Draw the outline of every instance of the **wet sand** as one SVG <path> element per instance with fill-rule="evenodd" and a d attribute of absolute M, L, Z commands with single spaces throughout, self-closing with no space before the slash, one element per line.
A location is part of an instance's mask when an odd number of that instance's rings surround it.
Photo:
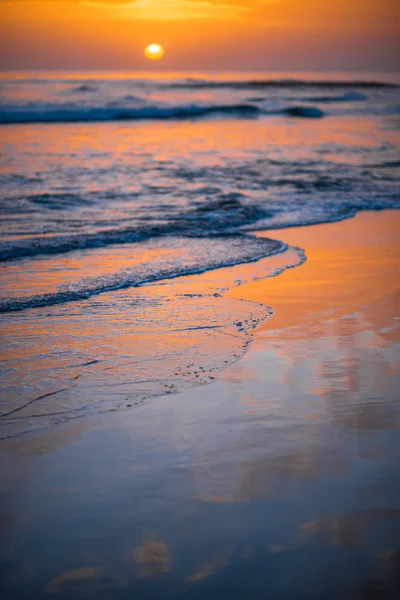
<path fill-rule="evenodd" d="M 269 232 L 265 234 L 306 250 L 307 262 L 276 277 L 244 284 L 226 293 L 229 298 L 259 302 L 273 308 L 275 314 L 259 327 L 246 355 L 218 374 L 214 383 L 156 398 L 138 408 L 91 416 L 2 443 L 0 486 L 2 540 L 0 570 L 6 598 L 154 598 L 225 598 L 322 599 L 395 598 L 399 587 L 400 534 L 399 331 L 399 269 L 400 231 L 399 212 L 361 213 L 353 219 L 339 223 Z M 223 270 L 207 274 L 207 282 L 223 277 Z"/>

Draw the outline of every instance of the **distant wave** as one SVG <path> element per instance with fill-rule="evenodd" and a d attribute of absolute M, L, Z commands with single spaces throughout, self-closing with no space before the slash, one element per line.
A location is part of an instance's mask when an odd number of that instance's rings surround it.
<path fill-rule="evenodd" d="M 364 101 L 368 100 L 368 96 L 359 92 L 355 91 L 351 91 L 341 95 L 325 96 L 312 96 L 307 98 L 303 98 L 303 100 L 308 102 L 325 103 L 330 103 L 353 102 Z"/>
<path fill-rule="evenodd" d="M 290 89 L 301 88 L 327 88 L 331 89 L 354 88 L 374 89 L 385 88 L 396 88 L 400 87 L 399 83 L 381 81 L 333 80 L 312 80 L 290 79 L 244 80 L 211 80 L 191 79 L 184 81 L 176 81 L 164 85 L 174 88 L 202 89 L 207 88 L 248 89 L 257 88 L 255 89 L 270 88 L 286 88 Z"/>
<path fill-rule="evenodd" d="M 247 104 L 217 105 L 204 106 L 200 105 L 188 105 L 165 107 L 154 106 L 140 107 L 58 107 L 54 106 L 24 107 L 12 107 L 0 110 L 0 124 L 59 123 L 111 121 L 168 120 L 179 120 L 205 118 L 209 116 L 243 118 L 256 118 L 262 115 L 283 115 L 302 118 L 319 118 L 325 115 L 319 108 L 311 106 L 291 106 L 277 110 L 263 110 L 257 106 L 249 103 Z"/>
<path fill-rule="evenodd" d="M 260 109 L 252 104 L 234 104 L 232 105 L 216 105 L 208 106 L 194 105 L 163 107 L 154 106 L 144 107 L 72 107 L 40 106 L 42 107 L 22 108 L 16 107 L 0 110 L 0 124 L 78 122 L 137 120 L 175 120 L 205 117 L 211 115 L 222 115 L 246 118 L 257 117 L 260 113 Z"/>
<path fill-rule="evenodd" d="M 357 102 L 369 100 L 366 94 L 356 91 L 350 91 L 342 94 L 328 95 L 323 95 L 317 96 L 317 95 L 302 97 L 298 99 L 302 102 L 317 103 L 317 104 L 322 103 L 340 103 Z M 265 96 L 252 96 L 247 99 L 247 101 L 253 103 L 253 102 L 258 103 L 271 99 L 264 95 Z"/>
<path fill-rule="evenodd" d="M 245 79 L 217 79 L 194 77 L 170 79 L 154 79 L 147 77 L 127 76 L 109 78 L 100 76 L 88 79 L 69 77 L 27 77 L 19 78 L 11 77 L 4 80 L 8 85 L 33 84 L 69 84 L 77 87 L 96 86 L 100 84 L 132 84 L 137 87 L 150 86 L 173 88 L 234 88 L 238 89 L 255 88 L 296 88 L 307 87 L 312 88 L 316 87 L 323 88 L 400 88 L 400 81 L 391 81 L 380 79 L 305 79 L 293 77 Z"/>
<path fill-rule="evenodd" d="M 72 89 L 71 91 L 86 93 L 98 92 L 98 87 L 89 82 L 85 82 L 73 88 Z"/>
<path fill-rule="evenodd" d="M 322 110 L 316 107 L 310 106 L 294 106 L 286 108 L 280 111 L 275 112 L 279 114 L 284 114 L 291 117 L 306 118 L 321 118 L 326 114 Z M 271 114 L 273 114 L 271 110 Z"/>

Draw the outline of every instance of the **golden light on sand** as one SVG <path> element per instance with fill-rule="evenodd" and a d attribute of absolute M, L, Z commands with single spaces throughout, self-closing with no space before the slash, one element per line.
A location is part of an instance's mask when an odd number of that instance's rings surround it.
<path fill-rule="evenodd" d="M 145 48 L 144 52 L 147 58 L 150 59 L 154 60 L 162 58 L 164 54 L 164 49 L 160 44 L 156 43 L 151 43 Z"/>

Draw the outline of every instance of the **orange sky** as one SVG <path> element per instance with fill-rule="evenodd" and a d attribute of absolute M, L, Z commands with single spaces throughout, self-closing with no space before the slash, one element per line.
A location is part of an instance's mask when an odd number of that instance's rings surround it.
<path fill-rule="evenodd" d="M 391 71 L 400 70 L 399 47 L 400 0 L 0 0 L 0 68 L 39 69 L 133 69 L 158 68 L 168 70 L 214 69 L 237 70 L 337 70 Z M 143 47 L 150 42 L 159 42 L 166 47 L 165 58 L 158 63 L 150 63 L 143 57 Z"/>

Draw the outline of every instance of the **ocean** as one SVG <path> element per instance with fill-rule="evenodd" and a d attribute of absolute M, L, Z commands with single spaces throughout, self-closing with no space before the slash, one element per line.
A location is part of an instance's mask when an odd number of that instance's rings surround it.
<path fill-rule="evenodd" d="M 242 356 L 252 338 L 252 329 L 272 314 L 274 307 L 224 298 L 224 292 L 252 278 L 273 277 L 306 261 L 306 249 L 288 246 L 278 239 L 281 228 L 337 221 L 353 217 L 358 211 L 400 208 L 399 179 L 400 78 L 373 74 L 352 75 L 200 73 L 31 73 L 3 73 L 0 80 L 1 175 L 0 198 L 0 303 L 3 349 L 1 375 L 0 438 L 19 435 L 87 414 L 136 405 L 160 395 L 211 382 L 216 372 Z M 268 237 L 256 237 L 255 232 L 268 230 Z M 254 270 L 240 268 L 244 263 L 254 263 Z"/>

